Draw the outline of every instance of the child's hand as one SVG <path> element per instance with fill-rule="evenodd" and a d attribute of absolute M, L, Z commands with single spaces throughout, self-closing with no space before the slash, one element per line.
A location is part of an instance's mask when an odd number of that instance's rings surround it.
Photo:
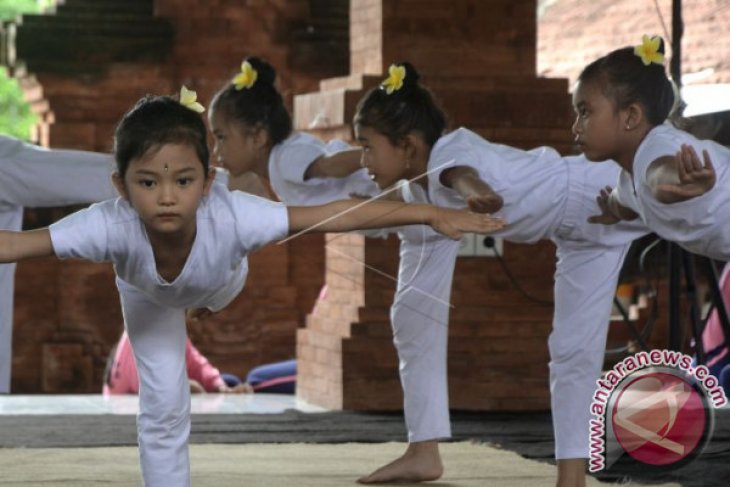
<path fill-rule="evenodd" d="M 622 220 L 611 211 L 611 196 L 612 189 L 609 185 L 602 189 L 601 189 L 599 194 L 596 198 L 597 203 L 601 211 L 601 215 L 595 215 L 588 218 L 589 223 L 609 225 L 617 223 Z"/>
<path fill-rule="evenodd" d="M 716 183 L 716 173 L 713 166 L 708 152 L 703 150 L 704 166 L 693 147 L 689 145 L 683 144 L 681 149 L 675 156 L 675 160 L 678 173 L 679 183 L 675 184 L 662 184 L 657 186 L 657 191 L 670 195 L 677 201 L 687 200 L 699 196 L 706 193 L 712 189 Z"/>
<path fill-rule="evenodd" d="M 495 218 L 490 215 L 472 212 L 467 210 L 460 210 L 438 207 L 434 207 L 435 211 L 435 216 L 431 226 L 440 233 L 455 240 L 460 239 L 464 233 L 490 234 L 503 228 L 505 224 L 504 220 L 500 218 Z"/>
<path fill-rule="evenodd" d="M 503 198 L 498 194 L 491 191 L 487 191 L 489 192 L 472 195 L 466 198 L 466 202 L 471 210 L 478 213 L 493 213 L 500 210 L 504 205 Z"/>

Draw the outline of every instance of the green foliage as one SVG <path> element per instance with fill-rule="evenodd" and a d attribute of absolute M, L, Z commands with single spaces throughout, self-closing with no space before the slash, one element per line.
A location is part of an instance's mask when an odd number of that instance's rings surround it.
<path fill-rule="evenodd" d="M 22 91 L 18 85 L 16 80 L 8 77 L 5 68 L 0 68 L 0 134 L 8 135 L 25 140 L 30 138 L 30 129 L 37 121 L 37 116 L 31 112 L 29 107 L 23 98 Z M 14 21 L 21 13 L 38 13 L 54 2 L 47 0 L 0 0 L 0 20 L 7 21 Z"/>
<path fill-rule="evenodd" d="M 37 122 L 37 116 L 32 113 L 28 104 L 23 98 L 22 92 L 16 80 L 8 77 L 5 69 L 0 67 L 0 134 L 9 135 L 24 140 L 29 140 L 31 127 Z"/>
<path fill-rule="evenodd" d="M 19 14 L 26 13 L 35 13 L 39 12 L 41 8 L 47 6 L 48 2 L 46 1 L 32 0 L 0 0 L 0 19 L 14 21 Z"/>

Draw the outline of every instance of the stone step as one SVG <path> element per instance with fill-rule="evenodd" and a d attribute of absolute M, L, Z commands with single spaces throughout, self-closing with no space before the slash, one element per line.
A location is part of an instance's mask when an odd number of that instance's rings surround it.
<path fill-rule="evenodd" d="M 349 51 L 346 44 L 335 40 L 315 39 L 307 39 L 291 44 L 291 50 L 288 56 L 290 67 L 298 68 L 305 72 L 314 65 L 321 67 L 317 74 L 323 77 L 336 76 L 347 72 L 349 65 Z"/>
<path fill-rule="evenodd" d="M 96 0 L 66 0 L 65 3 L 57 5 L 56 10 L 56 15 L 77 14 L 108 15 L 122 14 L 143 15 L 152 16 L 154 12 L 154 2 L 151 0 L 120 0 L 112 1 L 106 0 L 102 1 Z"/>
<path fill-rule="evenodd" d="M 362 91 L 378 85 L 383 80 L 384 76 L 369 76 L 356 74 L 343 77 L 331 78 L 320 81 L 320 89 L 322 92 L 348 89 L 352 91 Z"/>
<path fill-rule="evenodd" d="M 86 12 L 82 12 L 47 14 L 25 14 L 23 18 L 23 23 L 30 22 L 62 22 L 97 23 L 101 24 L 121 22 L 138 22 L 143 23 L 162 20 L 149 14 L 141 12 L 108 12 L 104 11 L 96 12 Z"/>
<path fill-rule="evenodd" d="M 168 36 L 172 35 L 172 26 L 168 21 L 151 17 L 137 16 L 125 16 L 100 18 L 92 16 L 65 16 L 29 15 L 24 17 L 19 30 L 32 30 L 41 34 L 45 31 L 54 35 L 64 35 L 70 33 L 79 34 L 85 36 L 107 36 L 111 37 L 120 36 L 131 36 L 157 34 Z"/>
<path fill-rule="evenodd" d="M 310 0 L 310 12 L 313 17 L 332 17 L 349 19 L 350 4 L 350 0 Z"/>
<path fill-rule="evenodd" d="M 308 26 L 291 32 L 287 37 L 291 42 L 329 42 L 332 46 L 332 48 L 346 51 L 349 56 L 349 50 L 348 46 L 349 38 L 349 33 L 345 30 L 323 30 L 312 28 L 311 30 Z"/>
<path fill-rule="evenodd" d="M 296 22 L 298 27 L 305 27 L 311 30 L 318 30 L 328 32 L 349 32 L 349 22 L 347 18 L 329 17 L 313 17 L 300 22 Z"/>
<path fill-rule="evenodd" d="M 167 37 L 137 37 L 133 39 L 110 39 L 102 37 L 79 37 L 68 43 L 59 43 L 58 38 L 34 36 L 25 32 L 16 38 L 17 59 L 12 62 L 22 62 L 30 72 L 51 72 L 70 75 L 103 71 L 112 62 L 149 62 L 162 61 L 168 56 L 171 48 Z"/>

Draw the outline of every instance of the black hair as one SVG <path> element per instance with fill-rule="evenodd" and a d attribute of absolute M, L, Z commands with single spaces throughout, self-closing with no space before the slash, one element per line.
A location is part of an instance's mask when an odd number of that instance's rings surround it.
<path fill-rule="evenodd" d="M 645 65 L 640 57 L 634 53 L 634 47 L 626 47 L 614 51 L 600 58 L 586 66 L 577 79 L 583 83 L 596 82 L 600 83 L 603 93 L 612 100 L 618 109 L 623 109 L 634 103 L 639 103 L 644 107 L 648 121 L 654 126 L 661 124 L 670 116 L 675 104 L 675 94 L 673 84 L 668 78 L 663 64 L 652 63 Z M 664 54 L 664 42 L 660 39 L 659 53 Z"/>
<path fill-rule="evenodd" d="M 115 130 L 114 153 L 119 174 L 124 177 L 131 161 L 145 155 L 149 150 L 158 148 L 162 145 L 170 143 L 189 144 L 194 149 L 203 166 L 205 175 L 207 178 L 209 165 L 209 153 L 206 128 L 201 116 L 194 111 L 180 104 L 176 97 L 146 95 L 137 102 L 134 107 L 125 114 Z"/>
<path fill-rule="evenodd" d="M 382 85 L 369 91 L 358 103 L 352 125 L 359 125 L 371 128 L 387 136 L 391 143 L 395 144 L 412 131 L 419 133 L 431 148 L 441 136 L 446 128 L 447 122 L 445 114 L 436 102 L 430 91 L 418 82 L 420 77 L 415 68 L 409 62 L 403 62 L 395 65 L 406 69 L 402 87 L 395 89 L 389 94 L 387 88 Z"/>
<path fill-rule="evenodd" d="M 247 57 L 244 61 L 248 62 L 257 73 L 256 80 L 250 88 L 239 88 L 231 82 L 217 92 L 211 103 L 211 111 L 216 111 L 223 114 L 228 119 L 253 127 L 260 127 L 267 131 L 272 146 L 284 141 L 292 133 L 292 123 L 291 116 L 285 106 L 281 95 L 274 85 L 276 77 L 276 71 L 270 64 L 256 57 Z"/>

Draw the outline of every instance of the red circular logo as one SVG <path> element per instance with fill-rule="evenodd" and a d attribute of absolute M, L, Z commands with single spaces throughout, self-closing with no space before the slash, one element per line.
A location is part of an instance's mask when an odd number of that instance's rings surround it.
<path fill-rule="evenodd" d="M 665 466 L 676 463 L 688 457 L 700 446 L 709 420 L 704 397 L 692 384 L 682 377 L 668 372 L 652 372 L 630 379 L 614 401 L 611 418 L 615 437 L 626 453 L 636 460 L 648 465 Z"/>

